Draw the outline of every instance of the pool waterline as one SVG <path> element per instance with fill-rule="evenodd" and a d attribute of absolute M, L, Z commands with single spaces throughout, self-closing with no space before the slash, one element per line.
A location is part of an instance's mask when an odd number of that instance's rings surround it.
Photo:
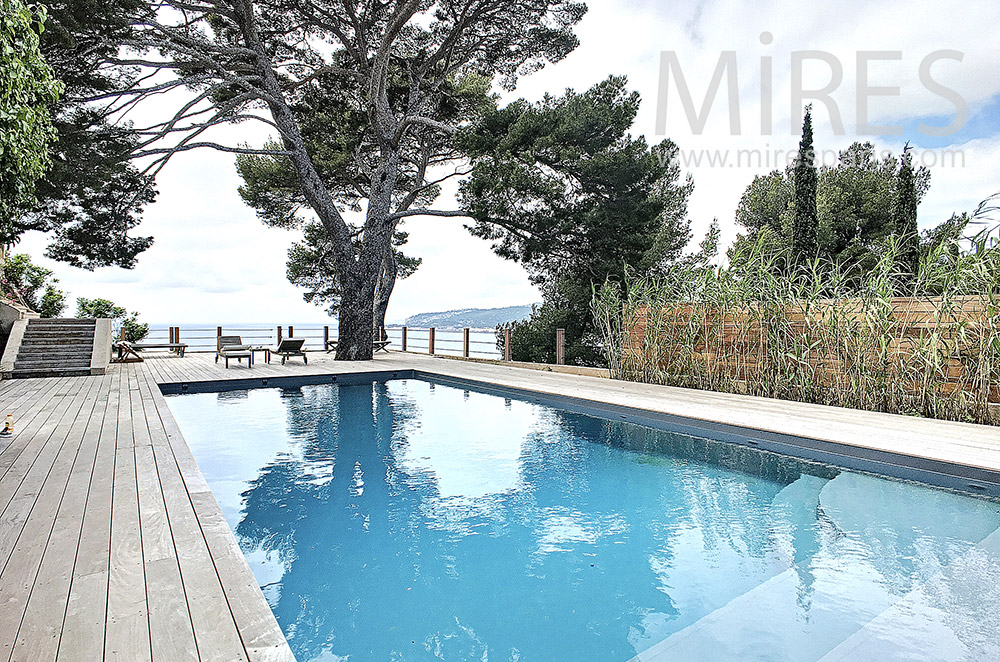
<path fill-rule="evenodd" d="M 345 387 L 320 386 L 211 394 L 167 399 L 299 660 L 347 654 L 353 659 L 432 659 L 435 651 L 451 659 L 490 651 L 490 659 L 624 659 L 665 641 L 699 622 L 704 640 L 706 617 L 760 588 L 795 589 L 808 575 L 820 605 L 838 604 L 828 585 L 864 587 L 867 605 L 880 613 L 920 579 L 913 572 L 935 575 L 948 559 L 966 556 L 981 540 L 956 541 L 951 532 L 913 539 L 938 541 L 933 557 L 896 582 L 865 582 L 840 568 L 812 568 L 811 547 L 829 524 L 850 517 L 852 495 L 888 485 L 906 495 L 923 494 L 948 512 L 954 503 L 988 503 L 921 487 L 907 486 L 687 435 L 678 435 L 438 383 L 410 380 Z M 458 596 L 463 607 L 429 629 L 417 619 L 427 611 L 448 612 L 448 599 Z M 368 629 L 386 641 L 394 631 L 411 633 L 382 650 L 363 635 Z M 818 640 L 815 632 L 786 637 L 790 646 Z M 586 624 L 607 620 L 613 633 L 594 634 Z M 641 594 L 615 597 L 625 577 Z M 529 632 L 541 613 L 550 620 L 548 631 Z M 557 606 L 565 599 L 586 613 L 562 614 Z M 859 623 L 849 619 L 827 635 L 837 637 Z M 820 493 L 834 514 L 818 518 Z M 469 569 L 479 556 L 492 559 L 490 568 Z M 384 608 L 393 612 L 383 627 L 375 624 Z M 349 594 L 358 600 L 319 609 Z M 408 542 L 389 555 L 394 536 Z M 593 501 L 596 510 L 578 506 L 576 498 Z M 726 544 L 706 552 L 708 539 Z M 485 543 L 498 540 L 506 555 Z M 857 540 L 847 535 L 849 557 Z M 932 516 L 921 527 L 941 526 Z M 663 541 L 676 543 L 664 557 Z M 478 595 L 490 596 L 487 604 L 477 604 Z M 621 552 L 638 545 L 643 554 Z M 492 579 L 477 585 L 476 573 Z M 799 507 L 816 497 L 816 507 Z M 594 636 L 606 646 L 595 651 Z"/>

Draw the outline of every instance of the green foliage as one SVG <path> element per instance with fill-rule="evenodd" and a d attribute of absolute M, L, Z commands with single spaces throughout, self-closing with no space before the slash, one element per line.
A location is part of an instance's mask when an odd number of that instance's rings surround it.
<path fill-rule="evenodd" d="M 371 174 L 378 171 L 382 150 L 368 112 L 361 102 L 365 96 L 356 78 L 330 74 L 318 76 L 317 85 L 307 87 L 292 108 L 318 173 L 337 203 L 343 211 L 360 212 L 367 201 L 366 190 L 372 185 Z M 295 169 L 287 157 L 262 155 L 238 155 L 237 169 L 243 181 L 239 194 L 266 225 L 288 229 L 301 227 L 308 217 L 309 205 Z M 447 133 L 418 131 L 407 133 L 400 145 L 400 177 L 396 187 L 401 204 L 399 210 L 430 205 L 440 194 L 440 186 L 426 186 L 427 161 L 440 164 L 460 156 Z M 493 103 L 488 79 L 475 73 L 444 81 L 432 100 L 436 105 L 424 109 L 423 116 L 443 125 L 455 125 L 467 121 Z M 400 106 L 394 110 L 402 114 L 405 110 L 409 83 L 401 69 L 391 80 L 390 100 Z M 278 142 L 267 142 L 264 149 L 281 150 Z M 348 65 L 346 53 L 334 60 L 339 64 Z"/>
<path fill-rule="evenodd" d="M 920 256 L 919 243 L 919 234 L 917 222 L 917 210 L 919 202 L 916 187 L 915 177 L 909 145 L 904 148 L 900 161 L 896 194 L 895 223 L 895 234 L 900 240 L 902 244 L 900 259 L 901 269 L 912 278 L 916 278 L 919 267 Z"/>
<path fill-rule="evenodd" d="M 916 279 L 898 268 L 904 248 L 902 241 L 890 236 L 873 267 L 862 274 L 823 257 L 797 266 L 787 259 L 787 246 L 774 246 L 774 232 L 765 227 L 754 243 L 742 242 L 728 267 L 697 267 L 679 262 L 659 279 L 630 273 L 624 285 L 609 281 L 595 293 L 592 307 L 609 367 L 617 378 L 879 411 L 990 423 L 989 400 L 1000 388 L 1000 245 L 983 231 L 961 249 L 946 233 L 926 242 Z M 912 325 L 912 314 L 901 314 L 897 297 L 908 297 L 928 313 L 919 330 Z M 964 227 L 961 215 L 951 228 Z"/>
<path fill-rule="evenodd" d="M 132 163 L 121 160 L 121 154 L 131 149 L 131 142 L 123 132 L 100 122 L 94 125 L 90 110 L 64 111 L 55 118 L 60 131 L 52 168 L 38 183 L 38 203 L 18 219 L 19 232 L 31 230 L 50 233 L 51 238 L 46 251 L 46 257 L 88 270 L 112 265 L 127 269 L 134 268 L 139 255 L 153 244 L 153 238 L 146 236 L 133 237 L 128 233 L 140 224 L 143 209 L 156 198 L 152 176 L 142 175 Z"/>
<path fill-rule="evenodd" d="M 57 139 L 51 150 L 51 167 L 37 183 L 37 200 L 11 220 L 13 237 L 32 230 L 49 234 L 50 242 L 45 256 L 85 269 L 113 265 L 128 269 L 134 267 L 137 256 L 152 244 L 152 237 L 133 237 L 128 234 L 140 223 L 142 211 L 156 196 L 152 175 L 142 173 L 128 157 L 139 142 L 129 123 L 114 124 L 103 111 L 107 101 L 97 104 L 81 101 L 90 97 L 109 95 L 130 85 L 138 71 L 101 66 L 102 60 L 117 56 L 120 44 L 135 37 L 131 21 L 151 9 L 143 0 L 75 0 L 71 2 L 40 0 L 49 12 L 45 30 L 41 36 L 42 53 L 66 88 L 63 98 L 52 108 Z"/>
<path fill-rule="evenodd" d="M 52 278 L 53 272 L 32 262 L 30 256 L 22 254 L 8 256 L 0 261 L 0 283 L 4 296 L 34 311 L 47 318 L 58 317 L 65 308 L 65 294 L 56 287 L 58 279 Z"/>
<path fill-rule="evenodd" d="M 736 211 L 736 222 L 746 230 L 746 236 L 752 241 L 758 234 L 766 229 L 781 237 L 791 237 L 792 217 L 794 190 L 792 183 L 791 168 L 784 171 L 775 170 L 765 175 L 756 176 L 743 194 Z M 819 189 L 822 190 L 822 178 Z"/>
<path fill-rule="evenodd" d="M 818 250 L 818 238 L 819 224 L 817 206 L 818 173 L 816 168 L 811 109 L 811 104 L 806 109 L 798 153 L 793 172 L 793 182 L 792 251 L 792 260 L 796 263 L 801 264 L 816 257 Z"/>
<path fill-rule="evenodd" d="M 150 331 L 148 324 L 139 322 L 137 313 L 133 313 L 121 321 L 118 336 L 120 340 L 127 342 L 136 343 L 141 341 L 147 337 Z"/>
<path fill-rule="evenodd" d="M 878 257 L 887 238 L 895 233 L 896 221 L 899 160 L 890 156 L 878 160 L 872 143 L 855 143 L 840 153 L 837 165 L 820 168 L 817 189 L 818 235 L 818 257 L 838 263 L 842 267 L 852 266 L 862 271 L 872 268 Z M 737 240 L 733 252 L 746 244 L 755 244 L 766 230 L 771 246 L 791 249 L 794 199 L 793 168 L 754 178 L 744 193 L 736 212 L 736 222 L 746 230 Z M 922 166 L 914 172 L 914 182 L 918 203 L 930 188 L 930 172 Z"/>
<path fill-rule="evenodd" d="M 362 94 L 356 79 L 321 75 L 321 84 L 308 88 L 293 108 L 317 170 L 336 202 L 345 211 L 360 212 L 368 202 L 363 193 L 371 185 L 370 174 L 378 168 L 381 151 L 367 112 L 357 103 Z M 294 167 L 288 158 L 256 155 L 239 155 L 237 159 L 237 169 L 243 181 L 238 193 L 267 226 L 302 230 L 302 240 L 289 248 L 286 273 L 290 282 L 304 290 L 303 296 L 306 302 L 324 306 L 331 316 L 337 313 L 342 297 L 341 279 L 335 264 L 333 244 L 322 224 L 309 219 L 312 212 Z M 432 160 L 440 163 L 458 157 L 449 135 L 422 132 L 411 134 L 402 144 L 402 170 L 397 186 L 400 210 L 431 205 L 440 194 L 440 185 L 426 185 L 427 163 Z M 492 104 L 489 79 L 475 73 L 456 79 L 447 79 L 436 99 L 437 107 L 426 111 L 427 117 L 444 124 L 457 124 Z M 422 260 L 405 255 L 401 249 L 407 239 L 407 233 L 396 230 L 393 234 L 391 250 L 397 267 L 396 278 L 406 278 L 416 271 Z M 394 86 L 389 98 L 402 103 L 406 96 L 408 79 L 401 75 L 392 79 Z M 363 249 L 358 227 L 353 245 L 355 254 L 360 255 Z M 272 142 L 265 145 L 267 149 L 280 149 L 280 145 Z"/>
<path fill-rule="evenodd" d="M 62 313 L 66 306 L 66 296 L 64 292 L 56 288 L 54 284 L 50 283 L 45 285 L 45 290 L 39 302 L 38 311 L 42 318 L 58 318 Z"/>
<path fill-rule="evenodd" d="M 10 244 L 18 237 L 11 223 L 21 210 L 34 200 L 35 184 L 49 166 L 49 147 L 56 135 L 50 116 L 50 106 L 55 103 L 63 89 L 40 51 L 39 34 L 43 31 L 46 15 L 44 9 L 35 5 L 27 6 L 20 0 L 0 0 L 0 243 Z"/>
<path fill-rule="evenodd" d="M 965 238 L 965 234 L 973 219 L 967 212 L 960 214 L 954 214 L 947 220 L 935 227 L 922 232 L 920 238 L 920 260 L 927 260 L 932 253 L 944 252 L 951 259 L 958 258 L 961 252 L 961 241 Z"/>
<path fill-rule="evenodd" d="M 682 178 L 675 158 L 677 147 L 668 140 L 651 149 L 644 139 L 628 135 L 640 104 L 639 94 L 627 91 L 624 77 L 611 77 L 581 94 L 569 89 L 560 97 L 547 96 L 536 105 L 523 100 L 486 112 L 481 120 L 460 132 L 456 143 L 471 157 L 472 173 L 460 186 L 461 206 L 475 220 L 470 232 L 491 242 L 497 255 L 522 263 L 543 293 L 543 303 L 528 321 L 515 326 L 514 352 L 539 357 L 553 356 L 554 328 L 566 328 L 567 362 L 588 363 L 599 361 L 588 311 L 593 283 L 622 274 L 626 266 L 652 272 L 679 258 L 690 237 L 687 204 L 694 182 Z"/>
<path fill-rule="evenodd" d="M 84 297 L 77 298 L 77 308 L 76 317 L 83 319 L 90 318 L 119 320 L 125 318 L 128 314 L 126 309 L 116 305 L 111 301 L 106 299 L 100 298 L 89 299 Z"/>
<path fill-rule="evenodd" d="M 139 322 L 137 312 L 129 313 L 124 307 L 118 306 L 109 300 L 101 298 L 90 299 L 80 296 L 77 300 L 77 318 L 111 319 L 113 323 L 113 335 L 119 340 L 130 342 L 139 342 L 148 336 L 150 330 L 148 324 Z"/>
<path fill-rule="evenodd" d="M 504 352 L 505 330 L 511 329 L 511 357 L 513 361 L 552 364 L 556 363 L 556 329 L 565 329 L 565 358 L 568 365 L 600 365 L 603 360 L 598 339 L 595 335 L 589 318 L 586 314 L 582 316 L 565 301 L 553 301 L 551 295 L 548 301 L 533 307 L 529 319 L 509 322 L 498 325 L 496 330 L 497 350 Z"/>
<path fill-rule="evenodd" d="M 396 272 L 391 244 L 401 219 L 434 211 L 421 206 L 437 197 L 441 182 L 460 173 L 441 173 L 462 163 L 450 139 L 496 84 L 511 90 L 519 78 L 563 58 L 579 44 L 572 30 L 586 12 L 586 5 L 572 0 L 520 0 L 513 2 L 450 0 L 388 3 L 378 0 L 345 3 L 338 0 L 228 2 L 151 2 L 96 0 L 58 4 L 93 8 L 98 37 L 78 52 L 83 59 L 96 52 L 96 64 L 85 72 L 108 84 L 109 92 L 87 95 L 117 121 L 130 156 L 156 172 L 178 152 L 202 148 L 277 157 L 276 163 L 240 163 L 246 198 L 268 223 L 285 226 L 316 220 L 325 230 L 341 287 L 338 360 L 370 359 L 376 314 L 384 314 Z M 277 152 L 211 141 L 216 126 L 256 121 L 273 127 L 282 148 Z M 160 111 L 150 127 L 131 127 L 125 119 L 146 100 L 155 100 Z M 364 207 L 363 222 L 345 212 Z M 105 8 L 112 19 L 103 31 Z"/>

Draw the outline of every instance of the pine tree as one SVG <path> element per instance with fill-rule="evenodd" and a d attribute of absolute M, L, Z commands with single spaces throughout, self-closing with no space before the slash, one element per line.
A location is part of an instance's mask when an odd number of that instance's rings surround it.
<path fill-rule="evenodd" d="M 806 109 L 803 124 L 802 134 L 794 170 L 793 182 L 794 186 L 792 240 L 792 254 L 797 263 L 801 263 L 816 257 L 818 249 L 818 222 L 817 199 L 818 174 L 815 164 L 815 157 L 811 111 L 811 104 Z"/>
<path fill-rule="evenodd" d="M 900 262 L 901 271 L 908 276 L 908 280 L 912 282 L 918 273 L 920 254 L 917 216 L 918 198 L 910 145 L 906 144 L 900 159 L 900 168 L 898 174 L 894 232 L 902 244 Z"/>

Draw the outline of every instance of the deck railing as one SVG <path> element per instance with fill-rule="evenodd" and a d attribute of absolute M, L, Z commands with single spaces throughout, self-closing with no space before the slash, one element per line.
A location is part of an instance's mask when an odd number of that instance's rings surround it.
<path fill-rule="evenodd" d="M 269 327 L 261 325 L 199 326 L 151 326 L 147 343 L 182 342 L 188 344 L 188 352 L 214 352 L 217 347 L 217 337 L 224 335 L 239 335 L 245 344 L 275 346 L 284 338 L 306 338 L 305 349 L 312 351 L 324 351 L 328 341 L 336 338 L 336 328 L 328 325 L 278 325 Z M 457 357 L 511 360 L 511 334 L 509 329 L 505 330 L 504 353 L 498 349 L 494 330 L 418 328 L 402 326 L 386 328 L 390 348 L 401 351 Z M 565 346 L 564 331 L 560 329 L 555 333 L 557 364 L 565 364 Z"/>

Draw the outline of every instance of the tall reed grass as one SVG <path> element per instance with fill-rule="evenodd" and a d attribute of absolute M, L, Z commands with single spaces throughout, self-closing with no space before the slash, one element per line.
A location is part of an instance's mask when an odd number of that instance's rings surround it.
<path fill-rule="evenodd" d="M 1000 249 L 987 231 L 959 250 L 957 244 L 944 243 L 924 256 L 916 278 L 899 272 L 900 242 L 889 239 L 873 268 L 862 274 L 819 260 L 797 267 L 786 267 L 788 256 L 769 248 L 765 239 L 736 251 L 727 267 L 679 263 L 657 279 L 630 275 L 625 284 L 607 283 L 596 290 L 592 306 L 607 362 L 615 378 L 872 410 L 982 423 L 993 423 L 989 402 L 1000 399 Z"/>

